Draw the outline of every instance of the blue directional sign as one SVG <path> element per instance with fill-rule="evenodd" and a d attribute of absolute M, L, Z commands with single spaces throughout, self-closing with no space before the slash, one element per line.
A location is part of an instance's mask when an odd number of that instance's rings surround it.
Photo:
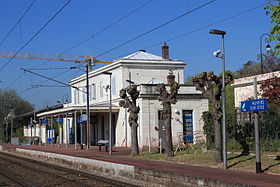
<path fill-rule="evenodd" d="M 241 104 L 241 112 L 259 111 L 267 110 L 267 99 L 256 99 L 258 100 L 242 101 Z"/>
<path fill-rule="evenodd" d="M 55 118 L 54 120 L 57 122 L 63 122 L 63 118 Z"/>

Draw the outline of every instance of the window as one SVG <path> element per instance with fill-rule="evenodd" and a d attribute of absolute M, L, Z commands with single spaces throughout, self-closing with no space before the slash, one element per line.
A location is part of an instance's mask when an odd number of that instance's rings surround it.
<path fill-rule="evenodd" d="M 79 104 L 80 102 L 80 90 L 76 90 L 77 96 L 77 102 L 75 103 Z"/>
<path fill-rule="evenodd" d="M 90 88 L 91 90 L 90 89 L 91 96 L 91 100 L 95 100 L 96 98 L 96 85 L 94 84 L 92 84 Z"/>
<path fill-rule="evenodd" d="M 86 87 L 87 86 L 83 87 L 83 93 L 82 91 L 83 99 L 83 103 L 87 102 L 86 101 L 86 94 L 87 96 L 86 91 L 87 91 Z"/>
<path fill-rule="evenodd" d="M 112 80 L 111 85 L 112 89 L 111 87 L 112 95 L 116 95 L 116 83 L 115 79 L 116 81 L 115 77 L 112 77 L 112 78 L 111 82 Z"/>
<path fill-rule="evenodd" d="M 104 94 L 104 92 L 103 88 L 104 90 L 103 85 L 103 81 L 100 81 L 99 85 L 100 83 L 100 98 L 102 98 Z"/>
<path fill-rule="evenodd" d="M 75 88 L 73 91 L 73 98 L 74 104 L 77 104 L 77 99 L 76 101 L 77 97 L 77 90 Z"/>

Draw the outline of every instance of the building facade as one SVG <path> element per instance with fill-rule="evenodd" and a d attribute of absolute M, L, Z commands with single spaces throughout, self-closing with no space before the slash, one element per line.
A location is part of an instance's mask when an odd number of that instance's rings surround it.
<path fill-rule="evenodd" d="M 258 75 L 235 79 L 233 84 L 232 85 L 234 89 L 234 93 L 235 105 L 236 108 L 240 108 L 241 101 L 245 101 L 246 100 L 251 99 L 254 97 L 254 93 L 253 80 L 255 76 L 257 80 L 257 90 L 258 94 L 257 94 L 259 98 L 261 97 L 260 84 L 264 81 L 271 78 L 276 77 L 280 77 L 280 72 L 278 71 L 274 72 L 268 73 Z"/>
<path fill-rule="evenodd" d="M 154 55 L 142 50 L 117 60 L 107 65 L 89 72 L 90 123 L 90 139 L 91 145 L 96 145 L 99 140 L 109 140 L 109 107 L 110 89 L 111 87 L 112 109 L 112 143 L 116 146 L 130 146 L 130 128 L 128 122 L 128 114 L 127 110 L 119 106 L 120 97 L 118 92 L 123 88 L 125 88 L 132 84 L 137 85 L 140 94 L 137 103 L 140 108 L 138 123 L 139 123 L 138 134 L 139 147 L 150 146 L 157 146 L 162 138 L 163 123 L 162 116 L 162 112 L 163 108 L 160 101 L 157 98 L 156 86 L 159 82 L 167 84 L 167 76 L 171 71 L 176 76 L 176 80 L 180 85 L 179 93 L 177 97 L 178 102 L 172 106 L 172 133 L 174 142 L 178 142 L 178 134 L 183 133 L 191 134 L 195 137 L 197 132 L 203 132 L 203 127 L 202 112 L 208 110 L 208 100 L 202 97 L 201 92 L 196 90 L 194 85 L 184 85 L 184 70 L 185 64 L 179 60 L 170 60 L 168 56 L 168 48 L 166 45 L 162 47 L 163 54 L 160 56 Z M 87 97 L 86 92 L 86 75 L 82 75 L 70 81 L 71 89 L 71 102 L 64 105 L 62 109 L 44 112 L 37 115 L 41 118 L 48 117 L 55 117 L 59 116 L 74 119 L 85 114 Z M 68 122 L 63 121 L 63 132 L 61 136 L 68 138 L 74 134 L 75 127 L 82 130 L 75 133 L 79 142 L 85 142 L 86 132 L 85 124 L 81 123 L 75 124 L 76 119 Z M 109 74 L 104 74 L 104 72 L 111 72 L 111 80 Z"/>

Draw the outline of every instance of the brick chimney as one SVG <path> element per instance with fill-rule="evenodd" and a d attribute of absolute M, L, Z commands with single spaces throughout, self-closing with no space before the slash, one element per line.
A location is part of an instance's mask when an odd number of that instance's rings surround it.
<path fill-rule="evenodd" d="M 169 46 L 166 45 L 166 42 L 164 42 L 162 48 L 161 46 L 162 52 L 162 58 L 165 60 L 169 60 Z"/>

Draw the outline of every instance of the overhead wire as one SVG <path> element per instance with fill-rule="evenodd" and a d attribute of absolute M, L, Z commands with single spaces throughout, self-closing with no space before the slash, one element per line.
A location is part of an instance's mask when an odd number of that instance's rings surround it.
<path fill-rule="evenodd" d="M 10 30 L 5 37 L 1 40 L 0 45 L 1 46 L 9 36 L 16 27 L 19 23 L 20 25 L 20 23 L 23 18 L 31 8 L 34 4 L 36 1 L 37 0 L 33 0 L 29 6 L 25 11 L 23 14 L 16 23 Z"/>
<path fill-rule="evenodd" d="M 189 14 L 206 6 L 212 3 L 217 0 L 212 0 L 204 4 L 189 11 L 185 12 L 185 13 L 174 18 L 154 28 L 141 34 L 126 42 L 111 49 L 101 54 L 96 56 L 97 57 L 101 56 L 107 53 L 120 47 L 137 39 L 146 35 L 147 34 L 152 32 L 158 29 L 175 21 Z M 70 49 L 72 49 L 71 47 Z M 67 49 L 66 51 L 68 51 Z"/>
<path fill-rule="evenodd" d="M 238 13 L 225 18 L 219 20 L 210 24 L 205 25 L 191 31 L 178 35 L 160 42 L 155 43 L 145 47 L 143 47 L 143 49 L 147 49 L 160 45 L 164 42 L 169 42 L 175 40 L 176 40 L 185 36 L 199 31 L 210 27 L 218 24 L 225 21 L 229 20 L 247 13 L 262 7 L 266 5 L 266 2 L 255 7 L 242 11 Z M 126 56 L 132 53 L 137 52 L 135 51 L 128 53 L 118 56 L 112 59 L 117 59 L 121 57 Z M 110 60 L 112 60 L 111 58 Z"/>
<path fill-rule="evenodd" d="M 59 54 L 64 54 L 69 51 L 78 46 L 82 44 L 88 40 L 94 37 L 95 37 L 105 31 L 109 29 L 110 28 L 123 20 L 128 17 L 140 10 L 155 0 L 150 0 L 148 1 L 147 1 L 143 4 L 142 4 L 131 11 L 125 15 L 121 17 L 112 23 L 105 27 L 101 29 L 95 33 L 83 40 L 79 42 L 73 46 L 67 49 L 61 53 Z M 38 67 L 47 62 L 44 62 L 40 64 L 34 67 Z M 69 72 L 69 70 L 64 72 L 59 74 L 60 75 Z M 12 83 L 14 84 L 19 78 L 15 78 L 17 79 Z M 10 84 L 9 88 L 11 86 Z"/>
<path fill-rule="evenodd" d="M 71 71 L 71 69 L 67 70 L 56 75 L 51 77 L 51 78 L 55 78 L 60 76 L 66 73 Z M 42 90 L 40 90 L 40 91 L 33 94 L 29 96 L 26 97 L 31 97 L 38 94 L 43 92 L 44 91 L 48 89 L 46 88 Z M 33 88 L 28 88 L 24 90 L 19 94 L 23 94 L 23 93 L 32 89 L 35 89 Z M 45 80 L 41 82 L 39 83 L 42 84 L 47 82 L 50 80 Z M 76 67 L 82 66 L 80 65 Z"/>
<path fill-rule="evenodd" d="M 193 33 L 204 29 L 217 24 L 228 20 L 239 16 L 247 13 L 256 9 L 264 6 L 265 4 L 266 3 L 259 5 L 253 8 L 249 9 L 243 11 L 228 17 L 222 19 L 212 23 L 198 28 L 189 32 L 178 35 L 169 39 L 163 41 L 172 41 L 180 38 Z M 163 40 L 162 42 L 159 42 L 146 47 L 147 48 L 151 48 L 160 44 L 162 44 Z"/>
<path fill-rule="evenodd" d="M 204 29 L 212 26 L 217 24 L 228 20 L 239 16 L 247 13 L 254 10 L 264 6 L 265 5 L 267 4 L 265 3 L 263 4 L 262 4 L 250 9 L 248 9 L 239 13 L 233 15 L 222 19 L 212 23 L 198 28 L 189 32 L 184 33 L 176 36 L 172 38 L 165 40 L 165 42 L 173 41 L 174 40 L 181 38 L 185 36 L 193 33 Z M 159 42 L 155 44 L 148 46 L 147 45 L 147 49 L 150 48 L 151 48 L 157 45 L 162 44 L 162 42 L 164 42 L 164 41 L 161 42 Z"/>
<path fill-rule="evenodd" d="M 72 0 L 68 0 L 53 16 L 35 33 L 20 49 L 3 65 L 0 69 L 1 72 L 13 59 L 14 59 L 16 55 L 20 52 L 35 38 L 49 23 L 64 9 Z"/>
<path fill-rule="evenodd" d="M 111 27 L 120 22 L 131 15 L 135 13 L 149 4 L 155 0 L 150 0 L 148 1 L 131 11 L 127 14 L 123 16 L 109 25 L 101 29 L 95 33 L 84 39 L 73 46 L 64 51 L 63 53 L 65 53 L 82 44 L 94 37 L 95 37 Z"/>
<path fill-rule="evenodd" d="M 96 56 L 97 57 L 103 56 L 104 55 L 108 53 L 125 45 L 135 40 L 148 34 L 173 22 L 187 15 L 204 7 L 216 1 L 217 0 L 212 0 L 208 2 L 191 10 L 184 13 L 160 25 L 156 26 L 156 27 L 141 34 L 127 41 L 112 48 Z"/>

